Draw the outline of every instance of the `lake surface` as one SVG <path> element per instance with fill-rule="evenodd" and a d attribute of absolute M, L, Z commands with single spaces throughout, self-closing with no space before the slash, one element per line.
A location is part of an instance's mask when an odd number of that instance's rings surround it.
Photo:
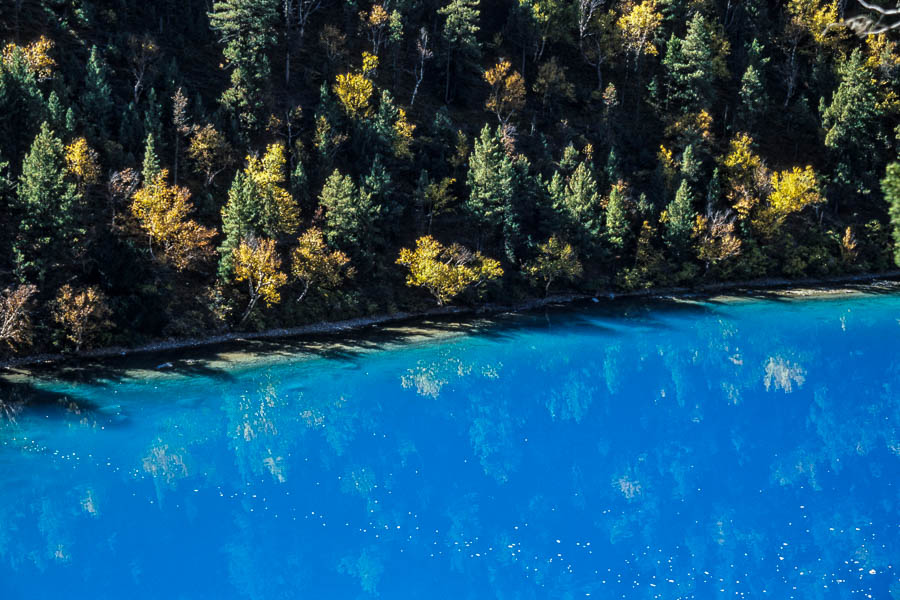
<path fill-rule="evenodd" d="M 167 376 L 113 365 L 95 372 L 95 381 L 47 378 L 1 388 L 13 418 L 0 419 L 0 598 L 185 599 L 216 598 L 778 598 L 900 598 L 900 295 L 875 295 L 832 299 L 625 303 L 510 317 L 462 335 L 456 332 L 408 342 L 376 335 L 357 348 L 318 346 L 313 354 L 268 354 L 256 362 L 179 363 Z"/>

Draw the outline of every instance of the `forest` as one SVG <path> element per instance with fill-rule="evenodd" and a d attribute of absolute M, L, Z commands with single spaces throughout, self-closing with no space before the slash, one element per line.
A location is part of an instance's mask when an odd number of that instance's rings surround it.
<path fill-rule="evenodd" d="M 602 293 L 779 277 L 795 279 L 888 271 L 900 262 L 900 52 L 896 9 L 841 0 L 248 0 L 2 0 L 0 15 L 0 356 L 58 352 L 298 325 L 449 304 L 511 303 L 564 291 Z"/>

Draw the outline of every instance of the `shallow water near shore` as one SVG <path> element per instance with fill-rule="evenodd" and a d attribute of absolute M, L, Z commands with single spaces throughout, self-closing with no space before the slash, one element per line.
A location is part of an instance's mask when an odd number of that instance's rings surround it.
<path fill-rule="evenodd" d="M 24 378 L 0 387 L 0 570 L 0 598 L 455 598 L 900 598 L 900 294 L 800 300 L 626 302 L 506 317 L 465 327 L 453 322 L 384 330 L 343 343 L 272 343 L 248 359 L 228 352 L 179 360 L 163 373 L 124 362 Z"/>

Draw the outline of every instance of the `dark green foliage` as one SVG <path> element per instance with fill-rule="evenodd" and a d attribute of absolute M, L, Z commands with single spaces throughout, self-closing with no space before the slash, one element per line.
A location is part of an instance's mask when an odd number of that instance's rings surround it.
<path fill-rule="evenodd" d="M 829 104 L 822 109 L 822 125 L 825 132 L 824 145 L 830 152 L 835 169 L 834 180 L 848 199 L 854 195 L 870 193 L 884 164 L 890 142 L 883 125 L 884 111 L 878 104 L 878 91 L 872 70 L 868 66 L 860 50 L 854 50 L 849 59 L 840 69 L 841 81 Z"/>
<path fill-rule="evenodd" d="M 612 187 L 608 201 L 606 213 L 606 237 L 607 241 L 614 251 L 621 252 L 624 248 L 630 236 L 630 225 L 625 201 L 626 201 L 623 189 L 618 185 Z"/>
<path fill-rule="evenodd" d="M 83 119 L 94 134 L 95 138 L 104 138 L 108 136 L 114 103 L 107 65 L 101 57 L 97 47 L 92 45 L 85 70 L 84 89 L 80 98 L 81 102 Z"/>
<path fill-rule="evenodd" d="M 686 255 L 690 247 L 691 236 L 696 215 L 693 206 L 694 202 L 692 193 L 688 182 L 683 180 L 677 191 L 674 200 L 670 202 L 666 210 L 667 214 L 664 237 L 667 245 L 675 257 L 682 258 Z"/>
<path fill-rule="evenodd" d="M 378 225 L 380 213 L 373 190 L 360 190 L 350 177 L 343 175 L 336 169 L 326 181 L 319 199 L 320 204 L 325 211 L 327 230 L 326 236 L 328 243 L 371 265 L 374 260 L 374 256 L 381 233 Z"/>
<path fill-rule="evenodd" d="M 820 36 L 812 2 L 799 17 L 796 3 L 695 4 L 684 0 L 661 1 L 641 17 L 651 30 L 624 37 L 618 21 L 641 2 L 422 0 L 312 2 L 261 0 L 71 2 L 38 0 L 0 9 L 0 211 L 0 290 L 23 278 L 42 285 L 33 320 L 51 324 L 49 300 L 60 284 L 99 285 L 111 299 L 121 343 L 228 327 L 227 307 L 246 303 L 246 286 L 233 286 L 232 251 L 244 240 L 272 238 L 286 275 L 299 234 L 315 226 L 331 248 L 346 251 L 359 275 L 323 297 L 295 304 L 297 282 L 284 285 L 280 307 L 259 312 L 261 326 L 291 326 L 328 315 L 407 310 L 411 305 L 396 255 L 426 233 L 449 245 L 456 242 L 502 261 L 506 276 L 484 298 L 504 302 L 533 293 L 522 274 L 542 241 L 555 238 L 573 246 L 584 265 L 583 290 L 620 286 L 631 289 L 732 278 L 826 275 L 888 268 L 900 239 L 900 205 L 896 161 L 900 132 L 900 52 L 891 38 L 856 39 L 833 27 Z M 166 167 L 187 201 L 173 212 L 201 242 L 208 238 L 217 251 L 182 273 L 147 250 L 147 237 L 135 231 L 133 191 Z M 774 176 L 811 165 L 825 202 L 779 217 L 769 212 Z M 491 89 L 483 74 L 506 58 L 525 79 L 525 103 L 501 129 L 485 106 Z M 351 117 L 333 93 L 337 75 L 350 75 L 369 105 Z M 748 172 L 725 159 L 743 132 L 753 138 Z M 377 3 L 388 11 L 383 30 L 374 33 L 366 20 Z M 379 66 L 363 74 L 362 53 L 378 49 Z M 37 337 L 36 349 L 49 349 L 53 325 Z M 81 160 L 81 176 L 67 174 L 66 159 Z M 263 150 L 283 141 L 285 152 L 266 157 Z M 579 10 L 594 5 L 593 17 L 581 23 Z M 568 84 L 549 90 L 562 68 Z M 241 158 L 259 157 L 251 175 Z M 415 107 L 405 104 L 418 83 Z M 45 56 L 33 53 L 39 37 Z"/>
<path fill-rule="evenodd" d="M 70 262 L 74 254 L 78 231 L 77 222 L 78 198 L 74 184 L 67 182 L 63 144 L 45 122 L 24 160 L 16 194 L 12 203 L 12 212 L 18 217 L 19 227 L 12 245 L 16 273 L 19 280 L 43 284 L 52 268 Z"/>
<path fill-rule="evenodd" d="M 21 52 L 15 51 L 9 60 L 0 65 L 0 156 L 9 157 L 14 160 L 18 160 L 28 148 L 46 116 L 46 107 L 35 76 L 28 67 Z M 18 164 L 15 164 L 15 171 L 18 172 Z"/>
<path fill-rule="evenodd" d="M 257 187 L 253 181 L 241 171 L 238 171 L 228 192 L 228 201 L 222 212 L 222 229 L 224 236 L 224 241 L 218 249 L 220 257 L 218 272 L 219 277 L 224 280 L 230 281 L 233 274 L 233 260 L 232 253 L 240 245 L 240 241 L 258 233 L 261 208 Z"/>
<path fill-rule="evenodd" d="M 894 259 L 896 264 L 900 267 L 900 163 L 896 162 L 889 165 L 884 179 L 881 182 L 882 189 L 888 206 L 889 215 L 891 221 L 894 244 Z"/>
<path fill-rule="evenodd" d="M 696 13 L 690 22 L 685 39 L 680 39 L 672 35 L 666 47 L 666 54 L 663 61 L 667 74 L 667 104 L 672 113 L 690 113 L 709 108 L 713 101 L 713 83 L 714 79 L 713 64 L 713 53 L 706 21 L 700 13 Z"/>
<path fill-rule="evenodd" d="M 212 11 L 209 15 L 210 23 L 224 45 L 224 55 L 231 67 L 231 87 L 224 92 L 221 98 L 223 105 L 235 115 L 244 134 L 249 135 L 256 132 L 261 126 L 266 102 L 265 93 L 270 84 L 271 69 L 268 54 L 276 40 L 275 25 L 279 18 L 277 0 L 223 0 L 214 2 Z"/>

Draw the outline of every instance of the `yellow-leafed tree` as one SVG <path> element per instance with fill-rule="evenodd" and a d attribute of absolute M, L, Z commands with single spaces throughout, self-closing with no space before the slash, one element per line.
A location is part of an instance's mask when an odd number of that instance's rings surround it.
<path fill-rule="evenodd" d="M 524 107 L 526 92 L 524 78 L 516 71 L 511 69 L 512 65 L 509 60 L 503 59 L 493 67 L 484 72 L 484 78 L 491 87 L 490 93 L 485 105 L 486 109 L 496 114 L 501 123 L 506 123 L 513 114 Z"/>
<path fill-rule="evenodd" d="M 349 264 L 350 260 L 344 252 L 330 250 L 326 244 L 323 233 L 319 228 L 310 228 L 298 239 L 298 246 L 292 251 L 292 276 L 304 285 L 303 291 L 297 300 L 302 302 L 312 285 L 333 289 L 338 287 L 345 278 L 354 276 L 354 269 Z"/>
<path fill-rule="evenodd" d="M 22 47 L 12 43 L 7 44 L 4 48 L 0 60 L 0 64 L 7 63 L 13 60 L 16 53 L 20 52 L 29 70 L 40 80 L 49 79 L 53 74 L 53 70 L 56 65 L 55 61 L 49 54 L 53 47 L 54 43 L 44 36 L 41 36 L 38 40 L 26 46 Z"/>
<path fill-rule="evenodd" d="M 198 262 L 212 255 L 211 239 L 215 236 L 215 231 L 200 225 L 188 217 L 193 208 L 190 198 L 190 193 L 186 188 L 167 185 L 168 172 L 162 169 L 150 182 L 146 182 L 134 195 L 132 205 L 132 213 L 147 234 L 152 248 L 154 244 L 160 246 L 166 259 L 178 270 L 185 270 Z"/>
<path fill-rule="evenodd" d="M 80 137 L 69 144 L 65 147 L 65 157 L 67 169 L 72 176 L 77 180 L 79 189 L 82 193 L 87 185 L 95 184 L 99 181 L 100 173 L 100 169 L 97 152 L 90 147 L 84 137 Z"/>
<path fill-rule="evenodd" d="M 557 236 L 552 236 L 547 242 L 539 246 L 537 257 L 525 266 L 525 272 L 531 280 L 544 283 L 545 294 L 549 294 L 550 287 L 553 282 L 560 279 L 572 281 L 582 276 L 583 268 L 575 251 L 571 245 L 562 241 Z"/>
<path fill-rule="evenodd" d="M 344 109 L 351 118 L 355 119 L 369 116 L 373 112 L 370 104 L 374 89 L 373 83 L 362 74 L 347 73 L 337 75 L 334 91 Z"/>
<path fill-rule="evenodd" d="M 300 216 L 299 206 L 285 186 L 287 181 L 286 170 L 287 161 L 285 144 L 274 143 L 269 145 L 263 157 L 248 157 L 245 173 L 253 181 L 262 197 L 260 223 L 263 230 L 270 234 L 278 233 L 289 234 L 294 233 L 299 226 Z"/>
<path fill-rule="evenodd" d="M 24 284 L 16 287 L 7 289 L 0 294 L 0 345 L 5 346 L 14 350 L 18 346 L 30 345 L 32 338 L 32 324 L 29 307 L 31 299 L 37 292 L 36 285 Z"/>
<path fill-rule="evenodd" d="M 110 328 L 112 324 L 108 319 L 111 313 L 105 296 L 97 287 L 89 287 L 77 289 L 67 284 L 60 288 L 54 302 L 52 315 L 55 322 L 60 325 L 65 333 L 66 339 L 74 344 L 76 352 L 97 341 L 104 332 Z"/>
<path fill-rule="evenodd" d="M 208 123 L 203 127 L 198 129 L 191 137 L 187 152 L 197 169 L 204 174 L 206 187 L 211 185 L 217 175 L 229 167 L 233 161 L 232 148 L 225 136 Z"/>
<path fill-rule="evenodd" d="M 275 241 L 270 239 L 252 239 L 242 240 L 239 247 L 235 249 L 233 254 L 235 281 L 240 282 L 247 282 L 250 299 L 249 304 L 241 319 L 239 326 L 245 323 L 260 299 L 264 300 L 267 306 L 272 306 L 281 302 L 281 296 L 279 291 L 287 282 L 287 275 L 281 271 L 282 261 L 277 251 Z"/>
<path fill-rule="evenodd" d="M 421 287 L 429 291 L 436 300 L 438 305 L 442 306 L 469 288 L 479 286 L 504 274 L 498 261 L 485 257 L 479 252 L 474 253 L 459 244 L 446 247 L 429 235 L 418 239 L 415 249 L 402 248 L 397 263 L 409 269 L 406 284 L 411 287 Z"/>
<path fill-rule="evenodd" d="M 734 218 L 723 212 L 718 212 L 709 217 L 698 215 L 694 226 L 694 236 L 697 240 L 697 250 L 698 258 L 705 263 L 707 271 L 713 266 L 721 263 L 740 254 L 742 242 L 735 232 Z"/>
<path fill-rule="evenodd" d="M 626 4 L 622 15 L 617 22 L 617 27 L 621 35 L 624 51 L 633 57 L 635 71 L 638 70 L 641 54 L 657 55 L 658 50 L 653 42 L 655 32 L 662 22 L 662 16 L 657 9 L 657 0 L 646 0 L 638 5 L 630 1 Z"/>
<path fill-rule="evenodd" d="M 826 202 L 821 193 L 817 175 L 810 165 L 804 168 L 795 167 L 791 170 L 774 173 L 771 180 L 772 191 L 769 197 L 767 205 L 760 213 L 754 224 L 759 231 L 765 235 L 773 235 L 780 227 L 789 215 L 800 212 L 810 206 L 814 206 Z"/>

